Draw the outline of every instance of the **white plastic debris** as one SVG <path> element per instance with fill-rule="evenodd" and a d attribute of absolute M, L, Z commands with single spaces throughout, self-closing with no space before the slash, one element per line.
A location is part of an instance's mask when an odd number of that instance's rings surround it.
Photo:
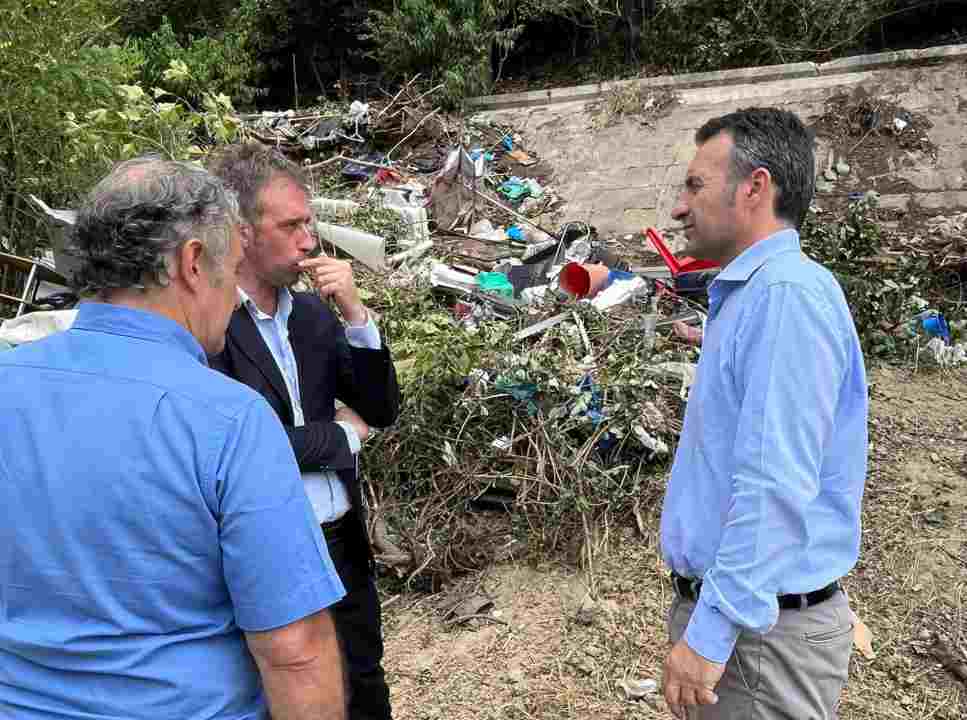
<path fill-rule="evenodd" d="M 628 301 L 639 294 L 647 290 L 647 283 L 640 277 L 636 276 L 626 280 L 617 280 L 590 301 L 592 306 L 602 312 Z"/>
<path fill-rule="evenodd" d="M 473 292 L 477 287 L 476 276 L 459 271 L 443 263 L 438 262 L 434 262 L 431 269 L 430 276 L 430 282 L 433 287 L 447 287 L 458 290 L 463 290 L 469 292 Z"/>
<path fill-rule="evenodd" d="M 591 257 L 592 248 L 590 244 L 587 240 L 581 239 L 573 242 L 567 250 L 565 256 L 565 260 L 569 262 L 585 263 Z"/>
<path fill-rule="evenodd" d="M 546 297 L 549 286 L 547 285 L 540 285 L 526 288 L 521 291 L 521 298 L 530 304 L 536 304 L 544 301 Z"/>
<path fill-rule="evenodd" d="M 491 444 L 492 447 L 498 450 L 507 452 L 511 449 L 512 445 L 510 438 L 507 436 L 502 436 L 495 439 Z"/>
<path fill-rule="evenodd" d="M 633 701 L 642 699 L 657 692 L 658 686 L 657 681 L 650 679 L 643 679 L 639 680 L 622 680 L 619 684 L 627 700 Z"/>
<path fill-rule="evenodd" d="M 336 246 L 359 260 L 372 269 L 378 271 L 385 269 L 386 264 L 385 247 L 385 238 L 353 228 L 318 221 L 315 225 L 317 235 L 320 240 Z"/>
<path fill-rule="evenodd" d="M 420 258 L 433 248 L 434 244 L 432 240 L 427 240 L 416 245 L 409 249 L 388 257 L 386 261 L 388 265 L 394 266 L 404 262 L 408 262 Z"/>
<path fill-rule="evenodd" d="M 930 340 L 920 352 L 921 356 L 925 356 L 941 367 L 945 368 L 959 365 L 967 363 L 967 343 L 963 343 L 947 346 L 941 338 L 935 337 Z"/>
<path fill-rule="evenodd" d="M 353 101 L 350 106 L 349 113 L 349 117 L 352 122 L 363 124 L 369 121 L 369 105 L 358 101 Z"/>
<path fill-rule="evenodd" d="M 635 424 L 632 428 L 635 435 L 644 447 L 652 451 L 653 455 L 667 455 L 669 451 L 668 445 L 664 442 L 648 433 L 643 426 L 639 424 Z"/>
<path fill-rule="evenodd" d="M 909 124 L 908 122 L 898 117 L 894 117 L 893 123 L 895 130 L 899 133 L 903 131 Z"/>

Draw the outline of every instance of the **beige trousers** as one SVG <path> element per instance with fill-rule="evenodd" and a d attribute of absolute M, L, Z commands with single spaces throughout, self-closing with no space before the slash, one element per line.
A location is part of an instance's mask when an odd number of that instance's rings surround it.
<path fill-rule="evenodd" d="M 688 720 L 836 720 L 840 694 L 847 681 L 849 659 L 852 647 L 853 621 L 846 596 L 838 591 L 832 598 L 804 610 L 781 610 L 776 626 L 764 635 L 742 631 L 716 691 L 720 702 L 711 706 L 693 706 L 688 708 Z M 668 632 L 673 643 L 678 641 L 684 633 L 695 603 L 675 597 L 668 617 Z"/>

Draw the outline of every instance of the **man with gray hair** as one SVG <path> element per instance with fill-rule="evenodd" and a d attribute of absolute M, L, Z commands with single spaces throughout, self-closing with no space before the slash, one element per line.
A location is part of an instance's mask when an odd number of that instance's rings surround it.
<path fill-rule="evenodd" d="M 852 642 L 853 618 L 839 581 L 856 564 L 860 543 L 860 512 L 867 462 L 867 388 L 862 351 L 844 294 L 831 273 L 801 253 L 798 230 L 808 210 L 814 190 L 813 139 L 798 117 L 787 111 L 753 108 L 712 119 L 695 134 L 698 147 L 673 216 L 684 225 L 689 256 L 714 261 L 723 268 L 709 288 L 709 311 L 700 360 L 666 494 L 661 521 L 662 554 L 671 571 L 675 595 L 668 623 L 673 647 L 664 667 L 664 696 L 675 716 L 702 719 L 835 719 L 840 693 L 846 682 Z"/>
<path fill-rule="evenodd" d="M 95 187 L 80 211 L 73 240 L 83 265 L 76 278 L 86 298 L 71 329 L 0 355 L 0 502 L 10 520 L 0 528 L 0 714 L 25 720 L 84 717 L 89 719 L 268 720 L 344 719 L 345 691 L 341 658 L 329 607 L 345 594 L 308 505 L 290 445 L 276 417 L 258 394 L 208 368 L 206 356 L 222 350 L 227 324 L 237 304 L 236 278 L 241 257 L 236 202 L 215 177 L 191 164 L 142 157 L 120 165 Z"/>

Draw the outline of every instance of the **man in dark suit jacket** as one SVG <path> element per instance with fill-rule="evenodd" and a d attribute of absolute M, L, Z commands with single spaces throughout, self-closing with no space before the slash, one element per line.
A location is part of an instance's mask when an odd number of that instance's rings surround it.
<path fill-rule="evenodd" d="M 305 179 L 300 169 L 274 149 L 253 143 L 224 148 L 210 167 L 238 197 L 242 220 L 240 233 L 246 257 L 239 270 L 240 304 L 229 325 L 224 352 L 211 359 L 212 366 L 258 391 L 275 410 L 291 440 L 310 502 L 323 529 L 331 557 L 348 595 L 330 609 L 346 653 L 350 690 L 349 716 L 351 720 L 390 720 L 389 693 L 381 663 L 383 651 L 380 610 L 355 456 L 373 427 L 385 427 L 396 421 L 400 399 L 394 365 L 370 313 L 360 300 L 349 263 L 326 257 L 308 258 L 315 246 Z M 303 273 L 310 278 L 316 293 L 293 292 L 288 289 Z M 345 325 L 319 297 L 331 298 L 345 320 Z M 336 398 L 346 405 L 336 411 Z"/>

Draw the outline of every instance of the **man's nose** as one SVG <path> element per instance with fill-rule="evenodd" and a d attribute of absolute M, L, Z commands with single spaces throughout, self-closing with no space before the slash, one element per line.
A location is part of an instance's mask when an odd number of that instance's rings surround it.
<path fill-rule="evenodd" d="M 311 221 L 310 221 L 303 224 L 300 229 L 298 244 L 298 248 L 303 251 L 308 251 L 313 249 L 316 247 L 317 241 Z"/>
<path fill-rule="evenodd" d="M 689 210 L 687 205 L 683 198 L 679 197 L 678 201 L 671 211 L 671 215 L 674 220 L 679 221 L 683 220 L 688 214 Z"/>

